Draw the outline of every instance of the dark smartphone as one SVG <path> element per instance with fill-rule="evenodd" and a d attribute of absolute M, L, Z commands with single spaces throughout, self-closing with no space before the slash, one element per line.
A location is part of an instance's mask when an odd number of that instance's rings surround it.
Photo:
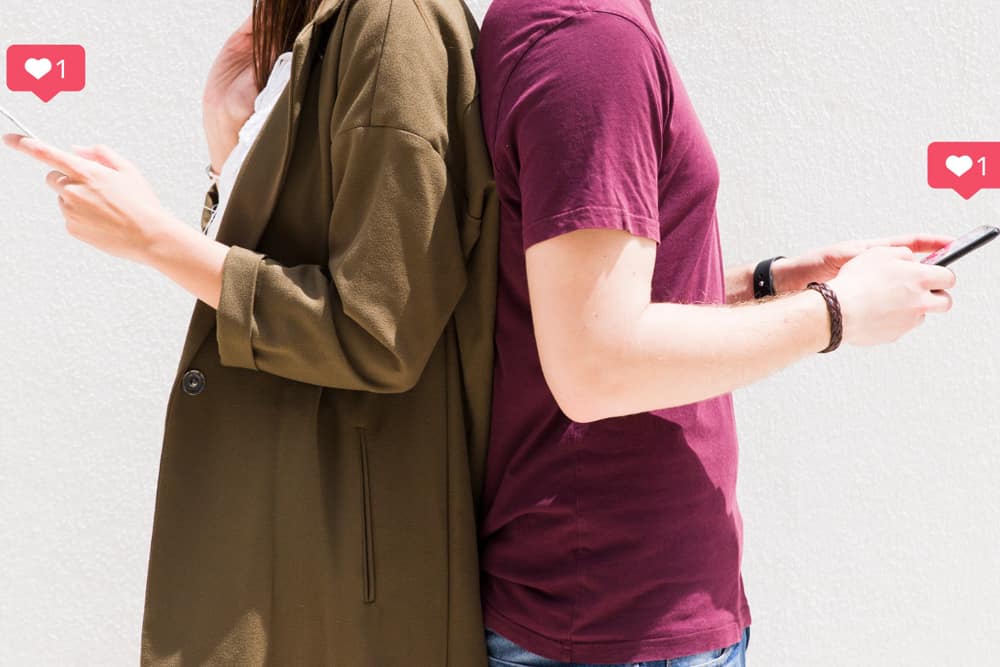
<path fill-rule="evenodd" d="M 922 263 L 940 266 L 946 266 L 995 239 L 1000 233 L 1000 228 L 984 225 L 957 239 L 947 246 L 932 253 L 922 260 Z"/>

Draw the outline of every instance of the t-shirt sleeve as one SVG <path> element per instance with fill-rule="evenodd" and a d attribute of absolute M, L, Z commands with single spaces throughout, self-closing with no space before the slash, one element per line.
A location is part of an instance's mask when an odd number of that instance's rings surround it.
<path fill-rule="evenodd" d="M 609 13 L 589 12 L 574 17 L 535 42 L 513 72 L 505 90 L 506 122 L 501 119 L 507 150 L 512 150 L 520 199 L 524 247 L 579 229 L 617 229 L 660 242 L 659 181 L 669 83 L 663 60 L 644 30 L 624 17 Z"/>

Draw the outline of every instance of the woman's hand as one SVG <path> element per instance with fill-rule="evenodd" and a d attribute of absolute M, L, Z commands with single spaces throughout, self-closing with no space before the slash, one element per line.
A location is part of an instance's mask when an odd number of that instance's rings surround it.
<path fill-rule="evenodd" d="M 253 112 L 255 99 L 259 92 L 255 81 L 253 58 L 252 15 L 228 38 L 216 58 L 209 73 L 203 97 L 203 123 L 213 170 L 219 174 L 226 159 L 238 143 L 239 130 Z"/>
<path fill-rule="evenodd" d="M 34 139 L 15 134 L 7 134 L 2 137 L 5 144 L 55 169 L 46 176 L 46 183 L 59 194 L 59 204 L 69 234 L 104 252 L 147 265 L 163 274 L 213 308 L 217 308 L 221 295 L 222 270 L 229 247 L 212 239 L 174 217 L 165 210 L 149 184 L 135 165 L 105 146 L 75 147 L 73 152 L 64 151 Z"/>
<path fill-rule="evenodd" d="M 58 203 L 70 235 L 109 254 L 146 264 L 150 263 L 153 246 L 174 227 L 184 225 L 163 208 L 157 196 L 135 165 L 105 146 L 75 147 L 73 154 L 48 145 L 38 140 L 14 134 L 7 134 L 2 137 L 5 144 L 55 169 L 46 176 L 46 183 L 59 194 Z"/>
<path fill-rule="evenodd" d="M 865 240 L 844 242 L 810 251 L 799 256 L 776 260 L 772 265 L 776 293 L 797 291 L 803 289 L 811 282 L 826 282 L 836 277 L 844 265 L 855 257 L 872 248 L 879 247 L 905 247 L 916 253 L 928 253 L 933 252 L 949 244 L 955 238 L 942 235 L 917 234 Z"/>

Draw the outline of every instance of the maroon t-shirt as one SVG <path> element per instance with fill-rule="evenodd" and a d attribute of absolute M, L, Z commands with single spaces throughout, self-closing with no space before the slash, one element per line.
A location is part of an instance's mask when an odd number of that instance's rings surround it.
<path fill-rule="evenodd" d="M 524 255 L 530 245 L 582 228 L 620 229 L 658 242 L 652 292 L 654 302 L 723 304 L 725 298 L 723 265 L 715 211 L 719 175 L 713 153 L 658 32 L 648 0 L 495 0 L 486 16 L 477 52 L 485 133 L 494 159 L 501 210 L 501 246 L 492 431 L 481 528 L 484 608 L 487 625 L 530 651 L 555 660 L 600 663 L 669 659 L 736 644 L 750 619 L 741 579 L 742 521 L 736 502 L 737 442 L 730 394 L 685 406 L 582 424 L 573 422 L 561 412 L 544 380 L 534 339 Z"/>

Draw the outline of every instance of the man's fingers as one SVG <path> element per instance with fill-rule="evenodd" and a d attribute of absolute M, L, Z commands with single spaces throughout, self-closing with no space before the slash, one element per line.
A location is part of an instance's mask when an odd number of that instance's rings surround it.
<path fill-rule="evenodd" d="M 15 134 L 4 134 L 3 139 L 5 144 L 39 161 L 76 179 L 85 180 L 92 169 L 92 162 L 74 154 L 49 145 L 37 139 Z"/>
<path fill-rule="evenodd" d="M 944 235 L 917 235 L 909 240 L 906 245 L 916 253 L 928 253 L 933 252 L 945 247 L 954 241 L 955 237 Z"/>
<path fill-rule="evenodd" d="M 948 235 L 926 234 L 911 234 L 909 235 L 901 235 L 872 240 L 868 242 L 877 245 L 884 245 L 896 247 L 906 247 L 916 253 L 924 253 L 933 252 L 947 245 L 956 239 Z"/>
<path fill-rule="evenodd" d="M 926 312 L 941 313 L 947 312 L 952 308 L 953 300 L 949 292 L 944 290 L 937 290 L 928 293 L 926 297 Z"/>
<path fill-rule="evenodd" d="M 921 272 L 921 277 L 920 286 L 924 289 L 932 291 L 952 289 L 955 285 L 957 280 L 956 276 L 950 269 L 943 267 L 916 263 L 917 270 Z"/>
<path fill-rule="evenodd" d="M 906 260 L 914 260 L 915 258 L 913 251 L 909 247 L 904 245 L 905 246 L 875 246 L 878 248 L 885 248 L 885 250 L 876 250 L 876 252 L 884 252 L 891 256 Z"/>

